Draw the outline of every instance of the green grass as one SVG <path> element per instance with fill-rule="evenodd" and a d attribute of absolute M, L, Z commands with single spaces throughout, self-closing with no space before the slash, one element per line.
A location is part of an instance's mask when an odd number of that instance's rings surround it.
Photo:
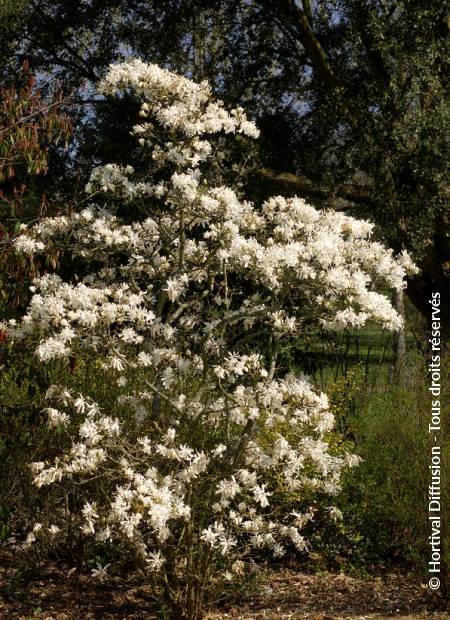
<path fill-rule="evenodd" d="M 294 367 L 303 371 L 311 377 L 318 388 L 325 391 L 329 385 L 346 376 L 351 371 L 362 377 L 368 390 L 379 390 L 390 383 L 394 361 L 395 335 L 382 330 L 373 324 L 361 330 L 327 335 L 319 332 L 314 333 L 306 344 L 296 351 L 293 362 Z M 415 347 L 415 340 L 412 332 L 407 332 L 406 337 L 407 348 L 412 351 Z"/>

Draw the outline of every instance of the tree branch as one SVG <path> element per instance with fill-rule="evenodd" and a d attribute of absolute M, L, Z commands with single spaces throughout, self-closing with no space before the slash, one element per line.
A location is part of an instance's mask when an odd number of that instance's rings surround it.
<path fill-rule="evenodd" d="M 333 187 L 329 187 L 317 184 L 307 177 L 287 172 L 278 172 L 272 169 L 266 168 L 262 168 L 256 171 L 261 177 L 269 181 L 293 187 L 300 192 L 310 195 L 314 195 L 328 197 L 332 195 L 352 201 L 356 203 L 370 204 L 373 191 L 372 185 L 362 185 L 354 183 L 340 183 Z"/>
<path fill-rule="evenodd" d="M 303 9 L 310 24 L 312 24 L 312 11 L 311 4 L 310 0 L 303 0 L 302 5 L 303 3 Z"/>
<path fill-rule="evenodd" d="M 320 42 L 312 29 L 312 25 L 308 16 L 312 18 L 310 2 L 307 1 L 303 3 L 304 9 L 298 6 L 295 0 L 277 0 L 274 2 L 269 2 L 265 1 L 266 6 L 280 15 L 280 16 L 289 21 L 298 33 L 298 37 L 309 57 L 316 73 L 321 80 L 333 83 L 338 82 L 337 77 L 331 65 L 327 55 Z"/>
<path fill-rule="evenodd" d="M 63 99 L 59 99 L 38 109 L 33 112 L 21 117 L 20 119 L 13 123 L 0 130 L 0 136 L 10 131 L 17 126 L 22 124 L 28 121 L 34 117 L 40 115 L 44 115 L 48 113 L 52 108 L 59 106 L 63 107 L 64 106 L 66 107 L 76 105 L 71 103 L 69 97 Z"/>

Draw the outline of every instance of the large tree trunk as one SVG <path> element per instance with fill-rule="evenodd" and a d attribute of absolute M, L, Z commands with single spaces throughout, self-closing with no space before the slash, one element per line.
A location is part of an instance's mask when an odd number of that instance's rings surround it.
<path fill-rule="evenodd" d="M 430 301 L 432 292 L 439 292 L 441 297 L 440 313 L 441 325 L 441 334 L 444 342 L 450 342 L 450 234 L 448 218 L 442 217 L 436 222 L 436 231 L 433 239 L 426 254 L 420 263 L 421 273 L 410 280 L 406 292 L 414 305 L 426 319 L 428 330 L 431 326 L 431 310 Z"/>

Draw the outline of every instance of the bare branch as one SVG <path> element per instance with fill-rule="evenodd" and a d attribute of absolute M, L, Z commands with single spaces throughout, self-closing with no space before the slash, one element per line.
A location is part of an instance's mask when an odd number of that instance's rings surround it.
<path fill-rule="evenodd" d="M 312 25 L 312 14 L 311 1 L 309 0 L 303 0 L 303 9 L 306 16 L 311 25 Z"/>
<path fill-rule="evenodd" d="M 311 6 L 309 1 L 303 2 L 303 9 L 293 0 L 277 0 L 273 3 L 266 0 L 264 2 L 268 8 L 276 13 L 285 20 L 290 23 L 295 30 L 301 43 L 305 49 L 318 76 L 321 80 L 336 83 L 338 80 L 327 55 L 320 42 L 312 29 L 312 20 Z"/>
<path fill-rule="evenodd" d="M 288 172 L 278 172 L 272 169 L 266 168 L 262 168 L 256 171 L 260 176 L 269 181 L 292 187 L 302 193 L 309 195 L 314 195 L 326 197 L 337 196 L 357 203 L 370 204 L 373 191 L 372 185 L 362 185 L 354 183 L 340 183 L 335 186 L 329 187 L 317 184 L 306 176 L 295 174 Z"/>

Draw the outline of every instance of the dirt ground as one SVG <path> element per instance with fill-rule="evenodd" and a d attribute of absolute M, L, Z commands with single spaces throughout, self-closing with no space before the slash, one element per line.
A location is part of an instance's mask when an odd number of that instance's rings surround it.
<path fill-rule="evenodd" d="M 214 609 L 207 614 L 207 620 L 241 619 L 249 620 L 380 620 L 395 618 L 399 620 L 450 620 L 450 611 L 445 611 L 442 599 L 428 590 L 427 585 L 401 575 L 393 574 L 362 580 L 339 574 L 306 574 L 293 570 L 283 569 L 265 575 L 260 590 L 244 604 L 232 606 L 222 610 Z M 134 620 L 149 620 L 156 617 L 152 611 L 154 599 L 148 588 L 115 578 L 104 583 L 93 580 L 89 574 L 79 574 L 74 568 L 49 565 L 27 577 L 18 569 L 17 559 L 5 554 L 0 554 L 0 620 L 7 620 Z"/>
<path fill-rule="evenodd" d="M 443 609 L 444 605 L 441 599 L 429 592 L 427 585 L 397 574 L 389 574 L 383 577 L 373 577 L 363 580 L 340 574 L 325 573 L 312 575 L 286 570 L 271 575 L 267 586 L 244 608 L 230 610 L 226 613 L 210 613 L 207 620 L 221 620 L 225 618 L 232 618 L 245 620 L 381 620 L 392 618 L 399 620 L 450 619 L 450 612 Z"/>

